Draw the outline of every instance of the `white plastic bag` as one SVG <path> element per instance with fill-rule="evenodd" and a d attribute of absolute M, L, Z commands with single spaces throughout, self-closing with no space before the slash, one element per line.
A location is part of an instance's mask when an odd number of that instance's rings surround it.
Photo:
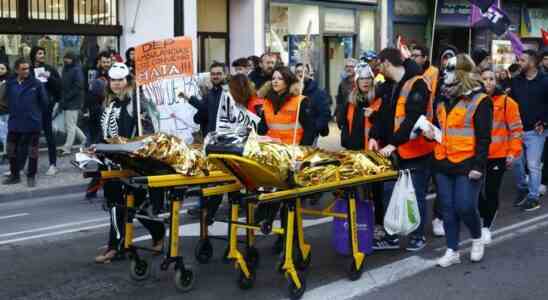
<path fill-rule="evenodd" d="M 52 122 L 52 128 L 53 132 L 58 133 L 56 132 L 64 134 L 65 132 L 65 126 L 64 113 L 65 112 L 61 111 L 60 112 L 56 114 Z"/>
<path fill-rule="evenodd" d="M 414 187 L 412 182 L 410 170 L 400 171 L 400 175 L 395 185 L 386 213 L 384 220 L 384 226 L 387 233 L 391 235 L 408 235 L 418 228 L 421 221 L 420 214 L 417 201 Z"/>

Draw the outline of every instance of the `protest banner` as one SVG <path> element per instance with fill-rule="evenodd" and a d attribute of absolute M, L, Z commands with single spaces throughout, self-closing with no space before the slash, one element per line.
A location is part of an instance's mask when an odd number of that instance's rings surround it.
<path fill-rule="evenodd" d="M 137 85 L 141 87 L 142 94 L 154 109 L 153 122 L 156 131 L 176 135 L 188 143 L 192 143 L 192 133 L 199 130 L 199 125 L 194 122 L 193 118 L 197 110 L 184 99 L 183 95 L 199 96 L 200 92 L 198 84 L 199 76 L 193 75 L 192 48 L 192 40 L 186 36 L 149 42 L 136 47 L 135 55 L 136 59 L 135 66 L 136 73 L 135 77 Z"/>

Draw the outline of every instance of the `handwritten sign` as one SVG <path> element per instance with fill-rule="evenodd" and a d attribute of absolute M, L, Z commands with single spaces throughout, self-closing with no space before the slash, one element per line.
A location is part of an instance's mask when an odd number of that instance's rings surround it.
<path fill-rule="evenodd" d="M 192 40 L 185 36 L 175 38 L 149 42 L 136 47 L 136 59 L 135 63 L 136 71 L 136 80 L 149 104 L 155 108 L 153 124 L 156 132 L 160 132 L 175 135 L 181 138 L 187 143 L 192 143 L 192 134 L 201 128 L 193 120 L 197 110 L 182 97 L 182 94 L 200 97 L 200 90 L 198 84 L 199 76 L 193 75 L 192 54 Z"/>
<path fill-rule="evenodd" d="M 256 131 L 261 118 L 240 105 L 233 99 L 229 92 L 224 91 L 220 100 L 216 123 L 216 132 L 225 131 L 234 131 L 243 128 L 248 128 Z"/>
<path fill-rule="evenodd" d="M 149 83 L 159 80 L 180 77 L 186 75 L 192 75 L 193 69 L 192 40 L 188 37 L 177 37 L 174 38 L 156 41 L 152 41 L 141 45 L 135 48 L 135 55 L 136 81 L 139 85 L 143 85 Z"/>

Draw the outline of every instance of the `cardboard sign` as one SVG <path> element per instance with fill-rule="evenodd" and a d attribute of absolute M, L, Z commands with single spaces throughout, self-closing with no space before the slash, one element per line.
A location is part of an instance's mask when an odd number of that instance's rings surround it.
<path fill-rule="evenodd" d="M 181 77 L 185 75 L 192 75 L 193 71 L 192 39 L 188 37 L 176 37 L 176 38 L 154 41 L 143 44 L 135 48 L 135 57 L 136 81 L 138 85 L 144 85 L 158 80 Z"/>
<path fill-rule="evenodd" d="M 240 128 L 249 128 L 256 131 L 261 118 L 240 105 L 234 100 L 228 91 L 224 91 L 220 100 L 216 123 L 216 131 L 234 131 Z"/>

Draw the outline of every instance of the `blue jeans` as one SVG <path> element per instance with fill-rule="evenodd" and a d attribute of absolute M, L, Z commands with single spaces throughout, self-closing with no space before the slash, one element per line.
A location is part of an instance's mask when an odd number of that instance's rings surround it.
<path fill-rule="evenodd" d="M 483 180 L 470 180 L 466 175 L 450 175 L 442 173 L 437 173 L 436 178 L 438 186 L 438 196 L 441 203 L 445 234 L 446 232 L 447 248 L 454 250 L 458 250 L 460 231 L 460 220 L 468 227 L 473 239 L 477 239 L 481 237 L 481 223 L 478 208 L 478 199 Z"/>
<path fill-rule="evenodd" d="M 430 170 L 425 168 L 426 169 L 415 169 L 411 172 L 411 176 L 418 204 L 421 220 L 419 227 L 415 231 L 410 234 L 411 239 L 416 238 L 424 238 L 424 224 L 426 224 L 427 213 L 426 208 L 426 198 L 428 186 L 428 181 L 430 178 Z M 388 182 L 384 184 L 384 188 L 383 199 L 385 211 L 388 207 L 390 200 L 395 184 L 395 182 Z M 396 238 L 390 236 L 387 238 Z"/>
<path fill-rule="evenodd" d="M 520 192 L 524 193 L 528 191 L 528 200 L 536 200 L 540 197 L 539 188 L 541 184 L 541 178 L 542 174 L 541 161 L 543 151 L 546 138 L 546 134 L 539 134 L 533 130 L 524 132 L 523 139 L 523 146 L 524 150 L 518 159 L 516 159 L 512 167 L 514 176 L 517 183 L 517 187 Z M 528 183 L 526 180 L 526 167 L 529 172 L 529 178 Z"/>

